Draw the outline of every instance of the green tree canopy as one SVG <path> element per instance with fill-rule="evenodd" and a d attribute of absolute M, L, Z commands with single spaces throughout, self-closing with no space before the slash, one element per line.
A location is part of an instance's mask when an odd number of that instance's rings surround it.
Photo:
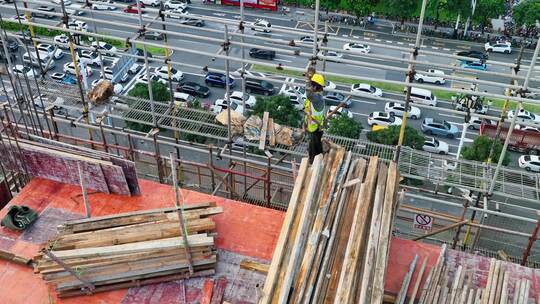
<path fill-rule="evenodd" d="M 461 155 L 464 159 L 485 162 L 487 161 L 489 156 L 490 150 L 494 140 L 486 136 L 478 136 L 474 141 L 471 146 L 463 147 Z M 495 143 L 494 155 L 492 162 L 497 163 L 502 151 L 503 145 L 497 140 Z M 503 165 L 509 164 L 510 158 L 508 154 L 505 154 L 505 157 L 503 161 Z"/>
<path fill-rule="evenodd" d="M 170 94 L 167 86 L 166 85 L 156 81 L 152 81 L 152 87 L 153 99 L 156 101 L 170 101 Z M 129 96 L 136 97 L 144 99 L 150 99 L 149 94 L 148 85 L 141 83 L 137 83 L 128 93 Z"/>
<path fill-rule="evenodd" d="M 478 22 L 482 22 L 485 26 L 489 23 L 491 18 L 496 18 L 501 15 L 505 13 L 505 0 L 478 0 L 476 6 L 475 13 L 472 19 Z"/>
<path fill-rule="evenodd" d="M 400 126 L 390 126 L 390 127 L 376 131 L 372 131 L 368 132 L 367 136 L 368 140 L 378 143 L 388 145 L 397 145 L 399 140 Z M 425 141 L 425 137 L 415 129 L 406 125 L 405 130 L 403 145 L 411 147 L 417 149 L 421 149 Z"/>
<path fill-rule="evenodd" d="M 255 105 L 252 109 L 253 114 L 263 118 L 264 111 L 269 112 L 269 117 L 273 118 L 274 122 L 280 124 L 293 127 L 299 127 L 301 123 L 302 117 L 301 112 L 297 110 L 291 102 L 289 97 L 282 95 L 275 95 L 277 96 L 265 97 L 266 98 L 257 97 L 257 101 Z"/>
<path fill-rule="evenodd" d="M 148 103 L 144 101 L 134 100 L 129 100 L 128 105 L 131 109 L 139 111 L 128 111 L 124 113 L 124 117 L 129 118 L 135 118 L 149 123 L 147 124 L 143 124 L 136 122 L 125 120 L 126 126 L 131 129 L 143 132 L 149 132 L 152 128 L 151 124 L 152 122 L 152 115 L 148 113 L 141 113 L 140 111 L 149 111 Z M 152 83 L 152 89 L 154 101 L 161 103 L 165 103 L 170 100 L 170 95 L 167 86 L 154 80 Z M 149 100 L 149 93 L 147 84 L 138 83 L 128 92 L 128 96 L 139 98 L 145 100 Z M 160 111 L 156 108 L 156 112 Z"/>
<path fill-rule="evenodd" d="M 359 138 L 361 132 L 363 127 L 361 123 L 345 115 L 335 115 L 329 120 L 328 124 L 327 133 L 330 134 L 355 139 Z"/>
<path fill-rule="evenodd" d="M 421 2 L 414 0 L 386 0 L 381 2 L 382 8 L 384 14 L 401 18 L 402 23 L 408 18 L 413 17 L 416 13 Z"/>
<path fill-rule="evenodd" d="M 528 0 L 526 1 L 521 1 L 520 4 L 513 8 L 513 17 L 517 25 L 522 25 L 531 26 L 536 24 L 536 21 L 540 21 L 540 0 Z"/>

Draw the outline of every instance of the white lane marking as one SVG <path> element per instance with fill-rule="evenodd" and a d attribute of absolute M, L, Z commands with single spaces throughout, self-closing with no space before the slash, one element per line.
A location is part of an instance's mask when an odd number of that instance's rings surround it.
<path fill-rule="evenodd" d="M 386 39 L 386 43 L 391 43 L 389 44 L 393 43 L 393 41 L 387 40 Z"/>
<path fill-rule="evenodd" d="M 364 103 L 371 104 L 377 104 L 377 102 L 373 102 L 362 100 L 360 100 L 352 99 L 352 102 Z"/>
<path fill-rule="evenodd" d="M 381 39 L 375 39 L 375 41 L 380 42 L 381 42 Z"/>
<path fill-rule="evenodd" d="M 297 56 L 287 55 L 280 54 L 279 56 L 281 57 L 292 58 L 294 59 L 299 58 Z"/>
<path fill-rule="evenodd" d="M 354 114 L 352 115 L 364 116 L 368 116 L 370 115 L 362 113 L 356 112 L 354 112 L 350 111 L 350 113 Z"/>
<path fill-rule="evenodd" d="M 212 15 L 218 16 L 222 17 L 227 15 L 224 13 L 212 13 Z"/>
<path fill-rule="evenodd" d="M 407 45 L 411 46 L 415 46 L 415 44 L 410 43 Z"/>
<path fill-rule="evenodd" d="M 433 46 L 430 48 L 437 50 L 440 48 L 438 47 Z"/>
<path fill-rule="evenodd" d="M 397 42 L 398 45 L 403 45 L 405 43 L 401 42 Z"/>
<path fill-rule="evenodd" d="M 184 74 L 196 76 L 203 77 L 207 76 L 204 74 L 197 73 L 183 72 Z"/>
<path fill-rule="evenodd" d="M 342 34 L 342 37 L 350 37 L 348 35 L 344 34 Z"/>
<path fill-rule="evenodd" d="M 359 39 L 359 36 L 353 36 L 353 38 L 358 39 Z"/>
<path fill-rule="evenodd" d="M 275 59 L 273 60 L 283 62 L 290 63 L 293 61 L 283 59 Z"/>
<path fill-rule="evenodd" d="M 461 117 L 456 115 L 450 114 L 439 113 L 438 115 L 446 117 L 455 118 L 459 119 L 463 117 Z"/>
<path fill-rule="evenodd" d="M 369 37 L 364 37 L 364 40 L 371 40 L 371 38 Z"/>
<path fill-rule="evenodd" d="M 443 48 L 444 51 L 452 51 L 448 48 Z"/>

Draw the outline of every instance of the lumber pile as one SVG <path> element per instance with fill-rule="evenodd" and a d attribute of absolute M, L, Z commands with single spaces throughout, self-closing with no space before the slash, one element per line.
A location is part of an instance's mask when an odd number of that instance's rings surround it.
<path fill-rule="evenodd" d="M 0 140 L 0 161 L 7 169 L 29 174 L 34 177 L 39 177 L 73 185 L 80 185 L 81 176 L 87 188 L 99 192 L 126 195 L 139 195 L 140 191 L 134 162 L 107 154 L 87 150 L 81 147 L 77 148 L 43 143 L 19 138 L 16 143 L 12 140 Z M 82 172 L 78 170 L 79 164 Z"/>
<path fill-rule="evenodd" d="M 49 241 L 43 251 L 34 258 L 34 270 L 49 284 L 53 285 L 59 297 L 83 295 L 89 291 L 84 281 L 90 282 L 96 288 L 91 292 L 97 292 L 200 276 L 213 275 L 216 262 L 216 255 L 214 249 L 214 237 L 210 234 L 215 228 L 215 224 L 209 216 L 221 213 L 223 209 L 212 203 L 204 202 L 187 205 L 182 213 L 187 232 L 187 247 L 182 234 L 179 220 L 180 208 L 170 208 L 142 211 L 70 221 L 58 226 L 59 234 L 53 239 Z M 193 273 L 189 272 L 191 260 Z"/>
<path fill-rule="evenodd" d="M 382 303 L 389 245 L 393 220 L 397 207 L 398 170 L 394 162 L 387 165 L 375 156 L 368 159 L 352 159 L 352 154 L 333 148 L 324 157 L 318 154 L 310 168 L 307 159 L 303 159 L 299 169 L 295 185 L 259 303 Z"/>

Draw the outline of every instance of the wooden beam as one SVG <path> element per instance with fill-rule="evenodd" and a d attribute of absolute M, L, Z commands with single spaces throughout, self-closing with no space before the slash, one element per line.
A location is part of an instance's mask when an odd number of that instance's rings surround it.
<path fill-rule="evenodd" d="M 428 257 L 426 257 L 428 256 L 424 257 L 422 264 L 419 270 L 415 284 L 412 291 L 411 296 L 409 300 L 408 304 L 414 304 L 419 287 L 421 283 L 422 279 L 427 263 Z"/>
<path fill-rule="evenodd" d="M 276 145 L 276 141 L 274 125 L 273 120 L 272 118 L 269 118 L 268 122 L 269 140 L 269 144 L 272 148 L 273 147 Z"/>
<path fill-rule="evenodd" d="M 247 259 L 243 259 L 240 264 L 240 268 L 248 270 L 256 271 L 262 273 L 267 274 L 269 270 L 270 266 L 270 265 L 262 263 Z"/>
<path fill-rule="evenodd" d="M 259 147 L 258 145 L 259 150 L 263 150 L 265 149 L 267 134 L 268 127 L 269 113 L 265 111 L 263 114 L 262 124 L 261 129 L 259 141 Z"/>
<path fill-rule="evenodd" d="M 220 304 L 222 303 L 227 283 L 227 278 L 225 277 L 220 277 L 215 284 L 212 295 L 211 303 L 209 304 Z"/>
<path fill-rule="evenodd" d="M 201 297 L 200 304 L 211 304 L 214 283 L 213 279 L 205 279 L 201 291 Z"/>

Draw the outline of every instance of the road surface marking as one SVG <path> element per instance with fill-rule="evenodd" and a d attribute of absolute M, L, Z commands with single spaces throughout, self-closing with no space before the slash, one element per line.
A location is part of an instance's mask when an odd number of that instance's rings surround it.
<path fill-rule="evenodd" d="M 374 105 L 378 103 L 377 102 L 373 102 L 362 100 L 360 100 L 352 99 L 353 102 L 363 103 L 372 104 Z"/>
<path fill-rule="evenodd" d="M 344 34 L 342 34 L 342 37 L 350 37 L 348 35 Z"/>
<path fill-rule="evenodd" d="M 212 15 L 218 16 L 222 17 L 227 15 L 224 13 L 212 13 Z"/>
<path fill-rule="evenodd" d="M 438 47 L 433 46 L 430 48 L 437 50 L 440 48 Z"/>
<path fill-rule="evenodd" d="M 392 42 L 393 44 L 393 41 L 387 40 L 386 41 L 386 42 L 391 44 Z"/>
<path fill-rule="evenodd" d="M 125 94 L 123 95 L 127 95 L 127 94 L 131 87 L 135 85 L 137 78 L 141 75 L 146 71 L 146 68 L 143 66 L 139 72 L 132 76 L 134 77 L 125 85 L 123 91 L 121 92 Z"/>
<path fill-rule="evenodd" d="M 439 113 L 440 116 L 448 117 L 453 118 L 462 118 L 462 117 L 455 115 L 449 114 Z"/>
<path fill-rule="evenodd" d="M 358 112 L 354 112 L 350 111 L 351 114 L 361 116 L 368 116 L 370 115 L 366 114 Z"/>
<path fill-rule="evenodd" d="M 398 45 L 403 45 L 405 43 L 401 42 L 397 42 Z"/>
<path fill-rule="evenodd" d="M 375 39 L 375 41 L 380 42 L 381 42 L 381 39 Z"/>
<path fill-rule="evenodd" d="M 281 59 L 275 59 L 273 60 L 283 62 L 290 63 L 293 61 Z"/>
<path fill-rule="evenodd" d="M 443 50 L 448 51 L 452 51 L 448 48 L 443 48 Z"/>
<path fill-rule="evenodd" d="M 415 44 L 410 43 L 407 45 L 411 46 L 415 46 Z"/>
<path fill-rule="evenodd" d="M 361 38 L 358 36 L 353 36 L 353 38 L 357 39 Z"/>
<path fill-rule="evenodd" d="M 284 55 L 280 54 L 280 57 L 284 57 L 291 58 L 295 59 L 299 57 L 295 56 L 289 55 Z"/>
<path fill-rule="evenodd" d="M 371 40 L 371 38 L 369 37 L 364 37 L 364 40 Z"/>

